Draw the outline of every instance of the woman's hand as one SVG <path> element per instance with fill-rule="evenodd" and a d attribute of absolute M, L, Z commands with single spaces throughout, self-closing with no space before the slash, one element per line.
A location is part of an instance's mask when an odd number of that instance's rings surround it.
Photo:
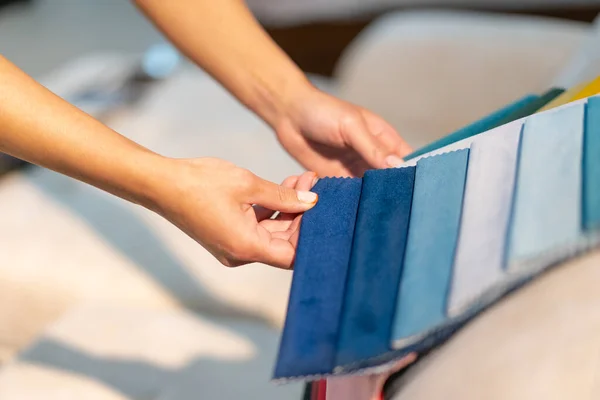
<path fill-rule="evenodd" d="M 317 172 L 319 176 L 334 175 L 362 175 L 367 168 L 383 168 L 398 165 L 403 157 L 411 151 L 407 144 L 390 125 L 369 111 L 335 98 L 316 89 L 308 81 L 304 74 L 273 41 L 254 18 L 244 2 L 236 0 L 183 0 L 175 1 L 153 0 L 135 0 L 137 4 L 178 47 L 185 54 L 214 77 L 244 104 L 257 114 L 275 130 L 279 140 L 288 152 L 307 169 Z"/>
<path fill-rule="evenodd" d="M 395 167 L 403 162 L 402 157 L 410 153 L 411 148 L 387 122 L 369 111 L 326 94 L 309 85 L 296 90 L 281 117 L 273 126 L 282 145 L 294 157 L 306 168 L 315 171 L 321 176 L 362 176 L 366 169 Z"/>
<path fill-rule="evenodd" d="M 317 195 L 310 191 L 316 180 L 316 175 L 311 172 L 287 178 L 281 186 L 264 180 L 250 172 L 223 160 L 207 158 L 194 159 L 168 159 L 164 177 L 159 180 L 152 208 L 176 225 L 210 252 L 224 265 L 232 267 L 252 262 L 260 262 L 280 268 L 291 268 L 294 260 L 301 213 L 313 207 L 317 201 Z M 270 219 L 276 210 L 282 212 L 274 219 Z"/>
<path fill-rule="evenodd" d="M 282 186 L 261 179 L 248 171 L 221 160 L 207 158 L 180 160 L 163 157 L 125 138 L 59 98 L 38 84 L 0 56 L 0 151 L 70 176 L 157 212 L 176 225 L 205 247 L 225 265 L 234 266 L 256 261 L 283 268 L 290 268 L 293 262 L 300 214 L 314 206 L 317 201 L 316 193 L 309 192 L 317 176 L 313 173 L 306 173 L 299 177 L 288 178 Z M 270 219 L 274 210 L 283 212 L 277 219 Z"/>

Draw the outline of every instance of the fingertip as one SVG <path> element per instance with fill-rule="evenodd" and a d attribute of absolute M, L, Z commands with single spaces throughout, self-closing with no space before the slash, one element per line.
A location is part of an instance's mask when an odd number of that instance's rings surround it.
<path fill-rule="evenodd" d="M 318 195 L 314 192 L 308 191 L 299 190 L 298 192 L 297 190 L 297 197 L 299 201 L 306 205 L 310 205 L 310 209 L 311 208 L 317 203 L 318 199 Z"/>
<path fill-rule="evenodd" d="M 388 167 L 397 167 L 403 163 L 403 159 L 399 157 L 396 155 L 390 155 L 385 158 L 385 162 Z"/>

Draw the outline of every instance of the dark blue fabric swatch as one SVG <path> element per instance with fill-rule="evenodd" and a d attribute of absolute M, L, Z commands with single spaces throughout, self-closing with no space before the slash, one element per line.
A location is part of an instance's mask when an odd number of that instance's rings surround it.
<path fill-rule="evenodd" d="M 400 276 L 403 265 L 415 174 L 415 167 L 367 171 L 364 176 L 353 244 L 337 352 L 336 366 L 352 364 L 380 355 L 391 350 L 390 343 L 391 333 Z"/>
<path fill-rule="evenodd" d="M 319 196 L 319 200 L 313 208 L 304 214 L 301 225 L 287 315 L 282 337 L 274 378 L 280 378 L 327 373 L 332 371 L 335 361 L 340 318 L 345 288 L 362 181 L 358 178 L 326 178 L 320 180 L 313 189 Z"/>
<path fill-rule="evenodd" d="M 419 160 L 417 164 L 409 231 L 405 258 L 396 310 L 393 336 L 395 348 L 404 346 L 407 338 L 427 331 L 446 319 L 447 300 L 452 276 L 452 269 L 459 231 L 468 160 L 469 150 L 465 149 Z"/>
<path fill-rule="evenodd" d="M 416 157 L 445 146 L 487 131 L 501 125 L 504 120 L 505 122 L 506 117 L 518 110 L 527 107 L 532 103 L 537 101 L 540 96 L 534 95 L 528 95 L 504 107 L 446 136 L 423 147 L 404 157 L 405 161 Z"/>
<path fill-rule="evenodd" d="M 585 231 L 600 228 L 600 97 L 589 97 L 586 111 L 584 139 L 583 168 L 583 203 L 582 207 L 583 213 L 583 228 Z"/>

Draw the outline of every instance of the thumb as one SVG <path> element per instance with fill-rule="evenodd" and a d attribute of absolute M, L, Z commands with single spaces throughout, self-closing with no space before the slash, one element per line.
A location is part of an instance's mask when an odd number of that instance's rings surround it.
<path fill-rule="evenodd" d="M 271 210 L 294 214 L 304 212 L 311 208 L 316 204 L 318 197 L 316 193 L 308 191 L 301 191 L 286 187 L 258 178 L 256 182 L 255 189 L 250 200 L 253 203 Z"/>

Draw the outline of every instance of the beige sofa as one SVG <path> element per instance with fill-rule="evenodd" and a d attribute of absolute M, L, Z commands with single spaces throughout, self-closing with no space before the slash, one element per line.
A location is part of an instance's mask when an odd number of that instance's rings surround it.
<path fill-rule="evenodd" d="M 12 176 L 0 182 L 0 323 L 0 349 L 5 362 L 0 369 L 0 400 L 142 399 L 171 400 L 193 399 L 300 399 L 301 385 L 272 386 L 269 381 L 278 342 L 278 329 L 283 321 L 291 273 L 256 265 L 230 270 L 219 265 L 206 251 L 159 217 L 77 182 L 45 170 L 38 169 Z M 525 93 L 544 90 L 565 65 L 587 33 L 587 25 L 546 20 L 456 13 L 413 13 L 388 16 L 362 35 L 344 57 L 333 81 L 316 80 L 331 91 L 382 114 L 396 126 L 416 147 L 480 116 Z M 115 129 L 157 151 L 172 156 L 213 156 L 225 158 L 275 182 L 302 169 L 280 148 L 270 130 L 201 71 L 188 66 L 178 74 L 158 84 L 138 106 L 112 114 L 107 122 Z M 406 384 L 406 398 L 442 398 L 427 384 L 454 365 L 464 365 L 480 348 L 469 347 L 473 342 L 494 351 L 495 336 L 486 335 L 498 322 L 486 322 L 486 318 L 501 322 L 508 342 L 521 340 L 509 328 L 514 318 L 527 320 L 529 314 L 503 314 L 501 305 L 440 350 L 449 354 L 442 363 L 430 362 Z M 116 71 L 128 63 L 128 58 L 101 54 L 71 64 L 46 79 L 47 86 L 62 95 L 95 74 Z M 597 257 L 580 268 L 578 262 L 558 271 L 551 287 L 568 301 L 571 289 L 584 286 L 599 277 L 590 265 L 597 264 Z M 495 385 L 525 385 L 523 375 L 508 375 L 489 367 Z M 551 302 L 542 289 L 531 288 L 521 301 L 517 295 L 508 304 L 520 311 L 519 301 Z M 585 348 L 568 360 L 577 364 L 588 350 L 592 355 L 598 342 L 588 335 Z M 590 321 L 574 327 L 581 329 L 597 328 L 597 313 L 589 311 Z M 555 378 L 556 393 L 567 393 L 574 386 Z M 537 399 L 538 391 L 531 390 L 510 398 Z M 599 301 L 592 293 L 576 290 L 584 301 Z M 590 363 L 576 370 L 591 377 Z M 533 357 L 553 349 L 529 349 Z M 444 396 L 461 383 L 459 375 L 448 375 L 457 379 Z M 527 350 L 515 346 L 512 355 Z"/>

